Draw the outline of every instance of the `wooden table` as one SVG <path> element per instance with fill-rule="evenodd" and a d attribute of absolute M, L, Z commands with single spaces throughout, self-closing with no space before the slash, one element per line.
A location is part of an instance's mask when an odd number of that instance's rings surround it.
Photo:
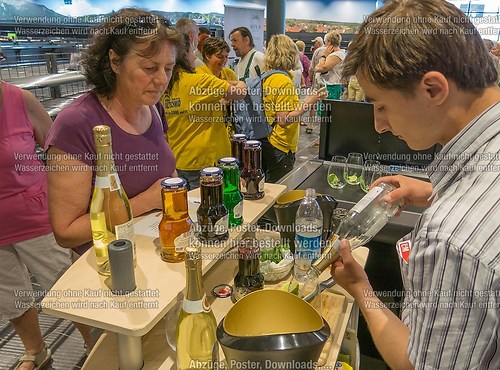
<path fill-rule="evenodd" d="M 117 334 L 119 359 L 114 368 L 119 366 L 121 370 L 133 369 L 143 362 L 142 337 L 149 333 L 175 304 L 177 295 L 185 288 L 185 267 L 183 263 L 164 263 L 159 256 L 160 245 L 158 238 L 136 234 L 137 262 L 135 273 L 137 289 L 128 296 L 116 296 L 111 293 L 109 279 L 98 274 L 93 249 L 87 252 L 72 265 L 56 283 L 42 302 L 43 311 L 48 314 L 99 328 Z M 276 184 L 265 184 L 265 198 L 254 201 L 244 201 L 243 218 L 247 226 L 255 223 L 285 190 L 287 186 Z M 245 231 L 245 227 L 230 229 L 230 240 L 217 247 L 210 246 L 201 250 L 204 255 L 203 272 L 208 272 L 216 263 L 222 254 L 230 248 L 231 240 L 241 237 Z M 191 200 L 199 198 L 199 188 L 188 193 Z M 192 218 L 197 206 L 190 201 L 190 214 Z M 105 354 L 111 360 L 116 359 L 110 351 Z M 232 269 L 231 264 L 220 263 L 227 269 Z M 219 283 L 229 281 L 228 277 L 220 278 Z M 97 369 L 108 369 L 111 367 L 105 366 Z"/>
<path fill-rule="evenodd" d="M 175 362 L 176 356 L 174 351 L 169 346 L 166 339 L 166 321 L 162 320 L 153 327 L 149 333 L 142 338 L 142 342 L 144 358 L 144 365 L 143 370 L 169 370 L 176 369 Z M 204 288 L 218 323 L 224 317 L 233 304 L 230 298 L 215 298 L 211 292 L 214 286 L 224 283 L 232 284 L 232 280 L 237 271 L 237 260 L 228 259 L 224 261 L 220 261 L 204 275 Z M 353 298 L 339 286 L 335 285 L 330 291 L 345 296 L 338 321 L 335 325 L 330 322 L 332 329 L 332 342 L 327 357 L 325 369 L 333 369 L 337 359 L 348 325 L 355 304 Z M 114 333 L 105 332 L 100 338 L 84 365 L 82 370 L 118 369 L 119 365 L 118 359 L 110 354 L 116 353 L 117 345 L 117 337 Z M 356 260 L 364 267 L 368 254 L 368 248 L 360 247 L 352 252 Z M 329 276 L 329 272 L 325 271 L 320 278 L 325 279 Z M 175 321 L 167 324 L 175 326 Z M 182 300 L 182 295 L 177 298 Z"/>

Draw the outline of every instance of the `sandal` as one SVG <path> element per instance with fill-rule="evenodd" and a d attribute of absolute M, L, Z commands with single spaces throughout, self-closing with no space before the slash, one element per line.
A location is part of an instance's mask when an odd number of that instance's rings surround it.
<path fill-rule="evenodd" d="M 312 130 L 313 132 L 312 128 L 307 128 L 306 130 L 306 134 L 312 134 Z"/>
<path fill-rule="evenodd" d="M 22 363 L 27 362 L 33 362 L 35 365 L 34 370 L 39 370 L 41 369 L 50 361 L 51 357 L 51 351 L 44 342 L 44 346 L 43 348 L 38 354 L 34 355 L 23 354 L 18 360 L 18 364 L 14 370 L 18 369 Z"/>
<path fill-rule="evenodd" d="M 307 123 L 304 122 L 300 122 L 300 126 L 307 126 Z"/>

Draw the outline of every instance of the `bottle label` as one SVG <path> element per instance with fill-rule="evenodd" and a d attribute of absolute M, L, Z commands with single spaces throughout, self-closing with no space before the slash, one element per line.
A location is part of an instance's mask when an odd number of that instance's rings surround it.
<path fill-rule="evenodd" d="M 263 176 L 263 177 L 260 181 L 258 186 L 259 192 L 264 192 L 265 180 L 265 176 Z"/>
<path fill-rule="evenodd" d="M 134 224 L 132 219 L 127 222 L 119 225 L 115 225 L 115 233 L 116 239 L 126 239 L 131 241 L 133 248 L 133 255 L 135 259 L 136 257 L 136 249 L 134 237 L 135 236 L 134 231 Z"/>
<path fill-rule="evenodd" d="M 182 309 L 187 313 L 195 314 L 196 313 L 206 312 L 207 313 L 211 311 L 211 308 L 209 304 L 205 294 L 204 294 L 201 300 L 193 301 L 187 300 L 186 298 L 183 300 Z"/>
<path fill-rule="evenodd" d="M 225 234 L 228 230 L 229 224 L 229 219 L 228 215 L 225 215 L 215 223 L 214 228 L 214 233 L 217 235 L 221 235 Z"/>
<path fill-rule="evenodd" d="M 100 189 L 109 188 L 111 192 L 112 191 L 116 191 L 120 189 L 120 182 L 119 177 L 115 174 L 110 174 L 107 176 L 96 176 L 95 181 L 95 185 L 93 185 L 97 188 L 102 188 Z"/>
<path fill-rule="evenodd" d="M 243 178 L 240 178 L 240 191 L 243 193 L 247 193 L 247 189 L 246 182 Z"/>
<path fill-rule="evenodd" d="M 110 183 L 109 176 L 96 176 L 95 181 L 95 185 L 93 185 L 97 188 L 103 189 L 106 188 L 110 188 Z"/>
<path fill-rule="evenodd" d="M 317 236 L 310 237 L 304 236 L 297 234 L 296 237 L 296 251 L 300 259 L 312 260 L 318 258 L 321 253 L 321 233 Z"/>
<path fill-rule="evenodd" d="M 190 230 L 178 236 L 174 239 L 174 244 L 175 252 L 179 253 L 183 253 L 188 246 L 194 235 L 194 233 L 192 229 L 190 229 Z"/>
<path fill-rule="evenodd" d="M 233 217 L 236 219 L 238 219 L 242 218 L 243 205 L 243 201 L 241 201 L 235 205 L 233 209 Z"/>
<path fill-rule="evenodd" d="M 367 207 L 384 189 L 382 187 L 376 186 L 369 191 L 369 192 L 350 210 L 357 213 L 361 213 L 361 211 Z"/>

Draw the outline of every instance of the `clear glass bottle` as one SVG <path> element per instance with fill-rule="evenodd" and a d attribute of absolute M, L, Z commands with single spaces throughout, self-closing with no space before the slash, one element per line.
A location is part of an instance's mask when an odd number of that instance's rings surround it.
<path fill-rule="evenodd" d="M 323 224 L 323 215 L 320 207 L 316 199 L 315 189 L 308 187 L 304 198 L 297 211 L 295 223 L 295 230 L 296 234 L 295 241 L 295 248 L 294 275 L 299 280 L 303 274 L 304 276 L 310 267 L 312 261 L 319 257 L 321 253 L 321 243 Z"/>
<path fill-rule="evenodd" d="M 340 246 L 341 240 L 345 239 L 349 240 L 352 251 L 360 246 L 364 245 L 378 233 L 397 212 L 402 203 L 391 204 L 383 200 L 386 195 L 396 189 L 392 184 L 381 182 L 370 190 L 361 200 L 350 209 L 345 217 L 329 239 L 325 248 L 321 256 L 313 262 L 304 280 L 309 286 L 317 286 L 317 277 L 327 268 L 340 257 Z"/>
<path fill-rule="evenodd" d="M 224 241 L 228 239 L 229 235 L 228 227 L 229 223 L 229 213 L 223 201 L 223 172 L 220 168 L 214 167 L 208 167 L 201 170 L 200 175 L 200 185 L 201 203 L 197 211 L 197 218 L 198 238 L 203 242 L 208 243 L 215 242 L 215 243 Z"/>
<path fill-rule="evenodd" d="M 161 244 L 161 249 L 160 256 L 164 262 L 179 262 L 184 261 L 184 255 L 185 249 L 190 243 L 194 234 L 191 220 L 189 216 L 188 208 L 187 189 L 187 184 L 185 180 L 181 178 L 169 178 L 162 181 L 161 185 L 162 189 L 163 213 L 162 218 L 159 224 L 159 236 Z"/>
<path fill-rule="evenodd" d="M 117 239 L 125 239 L 130 240 L 133 246 L 134 266 L 136 266 L 136 253 L 135 248 L 133 218 L 129 200 L 121 184 L 115 165 L 112 147 L 111 134 L 109 126 L 103 125 L 98 125 L 93 128 L 93 133 L 96 150 L 96 175 L 92 199 L 90 205 L 90 218 L 93 242 L 99 274 L 109 276 L 110 274 L 107 248 L 109 243 Z"/>
<path fill-rule="evenodd" d="M 351 208 L 336 230 L 327 242 L 327 244 L 321 256 L 312 263 L 311 267 L 303 277 L 300 282 L 301 286 L 294 285 L 290 284 L 289 289 L 290 290 L 295 288 L 300 296 L 308 301 L 314 300 L 315 294 L 319 291 L 318 278 L 324 270 L 334 262 L 340 258 L 340 244 L 341 240 L 348 239 L 352 250 L 365 244 L 371 240 L 387 223 L 396 213 L 401 205 L 401 202 L 394 204 L 386 202 L 383 198 L 392 191 L 396 189 L 392 184 L 382 182 L 374 187 L 357 203 Z"/>
<path fill-rule="evenodd" d="M 246 238 L 239 241 L 238 248 L 238 272 L 234 279 L 235 288 L 233 291 L 234 300 L 238 300 L 248 293 L 264 288 L 264 278 L 260 270 L 260 252 L 259 241 L 254 238 Z"/>
<path fill-rule="evenodd" d="M 238 160 L 233 157 L 224 157 L 218 160 L 218 165 L 223 171 L 224 186 L 223 191 L 224 203 L 228 210 L 229 214 L 229 226 L 231 227 L 241 225 L 243 221 L 243 196 L 239 188 L 240 175 L 238 165 Z"/>
<path fill-rule="evenodd" d="M 202 267 L 201 250 L 197 242 L 186 248 L 186 283 L 185 296 L 182 304 L 182 308 L 177 322 L 176 335 L 177 369 L 181 370 L 194 369 L 212 369 L 217 365 L 218 357 L 218 348 L 216 334 L 217 323 L 202 287 Z"/>
<path fill-rule="evenodd" d="M 252 200 L 260 199 L 264 197 L 265 174 L 262 168 L 262 153 L 261 142 L 256 140 L 249 140 L 245 142 L 243 153 L 243 169 L 240 175 L 240 189 L 245 199 Z"/>

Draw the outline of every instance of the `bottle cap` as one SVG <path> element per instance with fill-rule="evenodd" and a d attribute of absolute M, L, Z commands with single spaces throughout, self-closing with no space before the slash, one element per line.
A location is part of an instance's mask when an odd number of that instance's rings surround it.
<path fill-rule="evenodd" d="M 217 167 L 205 167 L 207 168 L 203 168 L 200 173 L 202 177 L 203 176 L 213 176 L 222 175 L 222 169 L 221 169 Z"/>
<path fill-rule="evenodd" d="M 119 295 L 127 294 L 136 289 L 135 275 L 134 271 L 133 254 L 133 246 L 131 241 L 126 239 L 118 239 L 108 244 L 109 263 L 111 275 L 111 284 L 113 293 Z"/>
<path fill-rule="evenodd" d="M 234 157 L 223 157 L 218 160 L 218 164 L 221 165 L 238 165 L 239 163 L 238 159 Z"/>
<path fill-rule="evenodd" d="M 187 182 L 183 179 L 178 177 L 173 177 L 175 178 L 169 178 L 162 181 L 161 184 L 162 188 L 167 189 L 175 189 L 182 188 L 187 186 Z"/>
<path fill-rule="evenodd" d="M 222 284 L 215 287 L 214 287 L 212 292 L 214 296 L 221 298 L 226 298 L 231 296 L 233 290 L 231 286 L 226 284 Z"/>
<path fill-rule="evenodd" d="M 231 138 L 235 140 L 246 140 L 247 136 L 244 134 L 234 134 L 230 136 L 232 137 Z"/>
<path fill-rule="evenodd" d="M 261 142 L 257 140 L 249 140 L 245 142 L 245 147 L 250 147 L 254 148 L 261 147 Z"/>

